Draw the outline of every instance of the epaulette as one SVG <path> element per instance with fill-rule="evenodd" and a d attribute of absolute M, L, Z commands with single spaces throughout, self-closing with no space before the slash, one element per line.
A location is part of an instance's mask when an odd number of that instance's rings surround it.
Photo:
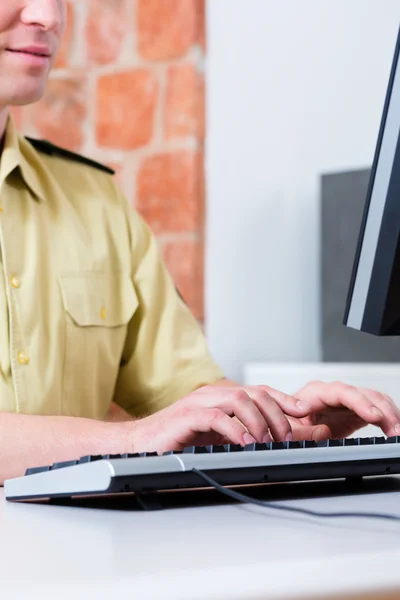
<path fill-rule="evenodd" d="M 115 171 L 109 167 L 86 157 L 75 153 L 61 147 L 57 146 L 46 140 L 30 138 L 31 137 L 25 137 L 34 147 L 38 151 L 54 156 L 58 156 L 88 165 L 106 172 L 114 176 Z"/>

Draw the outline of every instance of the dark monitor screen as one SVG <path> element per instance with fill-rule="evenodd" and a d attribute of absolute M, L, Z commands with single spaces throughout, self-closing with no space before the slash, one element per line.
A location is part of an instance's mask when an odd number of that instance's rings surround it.
<path fill-rule="evenodd" d="M 374 158 L 349 289 L 344 321 L 347 327 L 380 336 L 400 335 L 400 160 L 400 31 L 399 31 Z"/>

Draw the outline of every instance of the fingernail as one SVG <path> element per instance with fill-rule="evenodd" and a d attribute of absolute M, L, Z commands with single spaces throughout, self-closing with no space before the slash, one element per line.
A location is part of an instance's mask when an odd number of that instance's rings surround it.
<path fill-rule="evenodd" d="M 263 437 L 262 442 L 265 443 L 270 443 L 272 440 L 271 436 L 268 434 L 267 434 Z"/>
<path fill-rule="evenodd" d="M 293 441 L 294 437 L 293 439 L 293 435 L 292 433 L 288 433 L 285 439 L 285 441 L 289 442 Z"/>
<path fill-rule="evenodd" d="M 399 423 L 395 425 L 394 429 L 396 433 L 400 434 L 400 423 Z"/>
<path fill-rule="evenodd" d="M 377 408 L 376 407 L 372 407 L 371 412 L 375 415 L 381 417 L 383 417 L 384 416 L 382 412 Z"/>
<path fill-rule="evenodd" d="M 243 436 L 243 440 L 246 445 L 256 443 L 256 440 L 250 434 L 246 432 Z"/>
<path fill-rule="evenodd" d="M 298 409 L 306 411 L 310 411 L 312 408 L 312 406 L 306 402 L 298 400 L 296 404 L 296 405 Z"/>

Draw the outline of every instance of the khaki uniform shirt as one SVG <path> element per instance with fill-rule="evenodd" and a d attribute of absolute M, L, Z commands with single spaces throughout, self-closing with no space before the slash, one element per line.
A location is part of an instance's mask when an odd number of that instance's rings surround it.
<path fill-rule="evenodd" d="M 139 416 L 157 411 L 197 388 L 222 378 L 223 374 L 210 356 L 201 328 L 177 293 L 173 283 L 160 258 L 155 240 L 144 222 L 128 204 L 108 173 L 62 156 L 40 152 L 27 140 L 18 134 L 10 116 L 7 126 L 4 149 L 0 162 L 0 411 L 46 415 L 65 415 L 104 419 L 113 400 L 133 415 Z"/>

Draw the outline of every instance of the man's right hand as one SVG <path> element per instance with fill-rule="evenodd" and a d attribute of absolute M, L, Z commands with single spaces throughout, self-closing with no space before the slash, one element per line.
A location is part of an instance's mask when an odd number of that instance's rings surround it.
<path fill-rule="evenodd" d="M 154 414 L 131 423 L 122 424 L 130 430 L 131 447 L 133 452 L 156 452 L 160 454 L 169 450 L 181 450 L 187 446 L 198 445 L 219 444 L 228 439 L 231 443 L 243 445 L 257 441 L 270 442 L 272 436 L 275 441 L 289 441 L 293 439 L 292 430 L 287 415 L 299 418 L 307 416 L 312 406 L 298 404 L 297 399 L 282 393 L 275 394 L 275 398 L 271 397 L 265 386 L 237 387 L 205 386 L 176 402 L 170 406 Z"/>

